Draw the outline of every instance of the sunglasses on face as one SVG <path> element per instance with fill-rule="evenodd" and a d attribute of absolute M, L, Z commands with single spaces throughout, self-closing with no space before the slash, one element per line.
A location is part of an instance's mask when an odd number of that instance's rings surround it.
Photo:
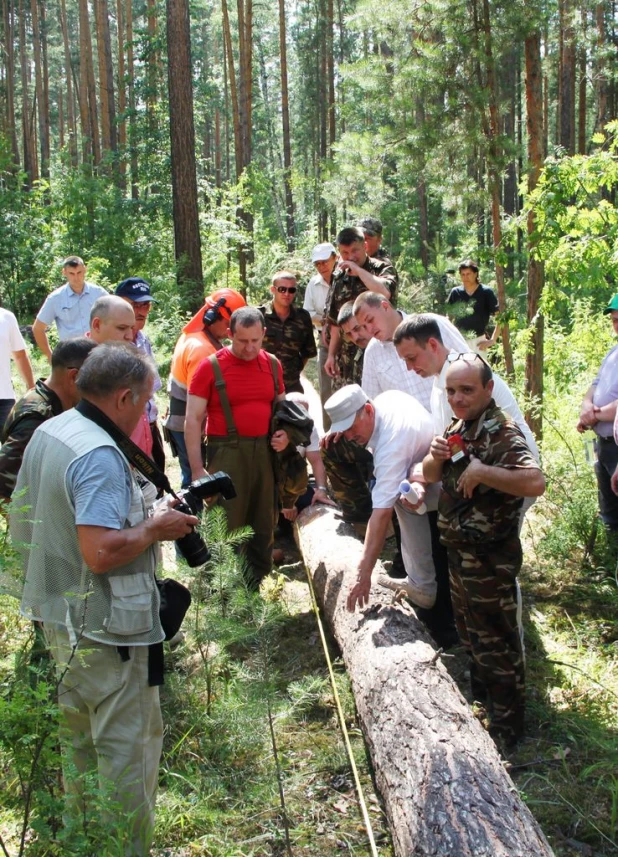
<path fill-rule="evenodd" d="M 297 287 L 289 287 L 279 286 L 277 287 L 276 288 L 277 292 L 281 294 L 287 293 L 294 294 L 297 292 Z"/>

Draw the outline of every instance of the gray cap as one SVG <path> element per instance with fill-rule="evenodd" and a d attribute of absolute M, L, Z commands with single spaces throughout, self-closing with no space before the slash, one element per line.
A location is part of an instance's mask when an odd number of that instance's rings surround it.
<path fill-rule="evenodd" d="M 344 432 L 351 427 L 358 411 L 370 400 L 358 384 L 352 384 L 338 390 L 325 402 L 324 407 L 331 420 L 330 433 Z"/>
<path fill-rule="evenodd" d="M 382 236 L 383 228 L 381 221 L 376 218 L 369 217 L 358 221 L 358 225 L 363 231 L 378 236 Z"/>
<path fill-rule="evenodd" d="M 327 261 L 331 256 L 337 252 L 333 244 L 329 242 L 325 242 L 317 245 L 313 248 L 311 256 L 311 262 L 315 263 L 319 261 Z"/>

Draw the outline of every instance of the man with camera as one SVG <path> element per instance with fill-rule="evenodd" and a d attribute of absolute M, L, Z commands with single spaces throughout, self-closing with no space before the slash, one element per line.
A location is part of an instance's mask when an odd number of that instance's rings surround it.
<path fill-rule="evenodd" d="M 69 806 L 77 815 L 84 812 L 82 797 L 84 773 L 93 767 L 98 773 L 100 788 L 111 795 L 132 828 L 126 853 L 148 855 L 152 838 L 162 730 L 156 667 L 164 635 L 159 616 L 160 599 L 155 581 L 158 541 L 177 539 L 190 533 L 199 519 L 173 509 L 174 501 L 164 501 L 148 518 L 143 497 L 132 470 L 116 440 L 132 433 L 152 393 L 155 371 L 152 361 L 127 344 L 111 343 L 97 346 L 83 363 L 76 384 L 83 400 L 77 406 L 45 422 L 34 434 L 26 450 L 15 490 L 24 492 L 21 507 L 11 515 L 11 535 L 26 564 L 21 610 L 23 616 L 43 623 L 45 635 L 59 674 L 58 698 L 62 716 L 62 735 L 66 746 L 65 787 Z"/>
<path fill-rule="evenodd" d="M 248 586 L 257 590 L 261 581 L 272 569 L 275 516 L 275 481 L 271 449 L 282 452 L 289 440 L 284 430 L 277 431 L 270 438 L 269 429 L 275 405 L 285 397 L 281 362 L 262 349 L 264 334 L 264 317 L 258 309 L 243 306 L 231 315 L 229 330 L 231 344 L 202 362 L 194 375 L 189 389 L 185 425 L 185 439 L 193 480 L 206 476 L 202 454 L 202 425 L 206 415 L 207 465 L 209 471 L 225 471 L 232 478 L 237 494 L 236 498 L 221 500 L 230 530 L 250 525 L 254 533 L 245 548 L 248 562 Z"/>

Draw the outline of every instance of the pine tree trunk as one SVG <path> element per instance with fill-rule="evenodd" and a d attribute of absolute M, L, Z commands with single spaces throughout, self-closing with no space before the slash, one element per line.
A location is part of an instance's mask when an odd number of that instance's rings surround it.
<path fill-rule="evenodd" d="M 139 177 L 137 153 L 137 129 L 136 114 L 135 81 L 133 34 L 133 23 L 132 0 L 126 0 L 126 19 L 127 61 L 127 74 L 129 117 L 129 128 L 128 141 L 130 156 L 131 190 L 131 197 L 135 200 L 139 199 Z"/>
<path fill-rule="evenodd" d="M 117 0 L 116 8 L 117 30 L 117 56 L 118 78 L 118 111 L 119 115 L 118 128 L 118 138 L 119 158 L 118 162 L 119 184 L 122 191 L 126 194 L 126 179 L 127 131 L 126 112 L 127 108 L 126 89 L 125 46 L 125 33 L 123 0 Z"/>
<path fill-rule="evenodd" d="M 88 5 L 88 0 L 79 0 L 80 44 L 80 94 L 82 117 L 82 131 L 87 140 L 88 153 L 95 167 L 99 165 L 101 157 L 96 90 L 92 49 L 92 44 Z M 87 111 L 87 124 L 84 124 L 84 111 Z"/>
<path fill-rule="evenodd" d="M 6 59 L 7 117 L 6 125 L 11 147 L 13 167 L 17 172 L 20 166 L 20 157 L 15 114 L 15 69 L 14 46 L 14 6 L 12 0 L 5 0 L 3 6 L 5 55 Z"/>
<path fill-rule="evenodd" d="M 575 92 L 576 70 L 576 42 L 573 21 L 573 0 L 560 0 L 559 4 L 560 18 L 560 46 L 561 44 L 559 75 L 559 128 L 558 141 L 568 154 L 575 154 Z"/>
<path fill-rule="evenodd" d="M 64 102 L 62 90 L 58 88 L 57 95 L 58 117 L 58 145 L 59 151 L 63 150 L 65 146 L 65 133 L 64 110 Z"/>
<path fill-rule="evenodd" d="M 587 21 L 587 13 L 585 5 L 581 8 L 581 18 L 582 36 L 579 47 L 579 76 L 578 99 L 578 117 L 577 152 L 584 155 L 586 151 L 586 118 L 587 82 L 586 78 L 587 72 L 587 58 L 586 43 Z"/>
<path fill-rule="evenodd" d="M 28 64 L 26 42 L 26 18 L 24 6 L 24 0 L 19 0 L 19 45 L 21 76 L 22 102 L 22 128 L 24 159 L 24 170 L 26 177 L 26 188 L 31 190 L 33 183 L 39 179 L 36 167 L 35 144 L 31 117 L 28 78 Z"/>
<path fill-rule="evenodd" d="M 225 55 L 227 59 L 227 65 L 232 114 L 233 120 L 235 157 L 236 181 L 240 179 L 243 168 L 242 151 L 243 153 L 240 120 L 240 113 L 232 44 L 230 23 L 227 0 L 222 0 L 222 15 L 225 51 Z"/>
<path fill-rule="evenodd" d="M 40 161 L 41 175 L 43 179 L 49 180 L 50 150 L 50 134 L 49 113 L 46 109 L 46 103 L 44 87 L 43 62 L 43 57 L 41 45 L 41 29 L 40 31 L 38 0 L 31 0 L 31 9 L 33 52 L 35 79 L 36 105 L 38 120 L 40 151 Z"/>
<path fill-rule="evenodd" d="M 539 307 L 544 283 L 544 264 L 533 257 L 536 245 L 534 213 L 530 211 L 527 219 L 528 247 L 527 320 L 532 332 L 526 359 L 526 392 L 528 400 L 532 402 L 526 414 L 526 420 L 539 441 L 542 436 L 543 366 L 544 336 L 544 319 Z M 543 114 L 541 81 L 542 77 L 542 69 L 540 49 L 540 33 L 536 31 L 528 35 L 525 42 L 527 130 L 528 136 L 528 186 L 529 192 L 536 187 L 543 163 L 543 129 L 542 120 Z"/>
<path fill-rule="evenodd" d="M 493 53 L 490 13 L 488 0 L 482 0 L 480 25 L 483 35 L 483 45 L 485 57 L 485 70 L 489 108 L 489 122 L 484 109 L 482 119 L 483 129 L 488 141 L 488 156 L 487 163 L 489 191 L 490 189 L 494 259 L 499 308 L 501 314 L 506 313 L 506 295 L 504 283 L 504 271 L 499 259 L 502 244 L 499 159 L 502 153 L 499 149 L 499 131 L 498 96 Z M 508 323 L 503 323 L 501 327 L 502 342 L 506 372 L 511 380 L 514 376 L 514 368 Z M 478 83 L 482 83 L 481 74 Z"/>
<path fill-rule="evenodd" d="M 191 58 L 190 25 L 188 0 L 166 0 L 167 22 L 168 76 L 174 233 L 178 284 L 189 301 L 192 310 L 196 311 L 203 302 L 203 284 L 195 151 L 195 135 L 193 113 L 193 88 Z"/>
<path fill-rule="evenodd" d="M 285 0 L 279 0 L 279 29 L 281 76 L 281 102 L 283 141 L 284 180 L 286 215 L 287 251 L 292 252 L 294 248 L 294 239 L 295 231 L 291 173 L 291 152 L 289 106 L 287 58 L 286 31 L 285 6 Z"/>
<path fill-rule="evenodd" d="M 82 135 L 82 159 L 87 172 L 91 168 L 93 156 L 93 133 L 91 125 L 91 117 L 88 98 L 88 65 L 87 60 L 89 27 L 88 20 L 88 8 L 86 0 L 79 0 L 79 27 L 80 49 L 80 74 L 79 97 L 81 131 Z"/>
<path fill-rule="evenodd" d="M 111 40 L 109 21 L 109 12 L 107 0 L 94 0 L 99 71 L 99 87 L 101 111 L 102 145 L 103 152 L 111 153 L 115 158 L 118 149 L 116 119 Z"/>
<path fill-rule="evenodd" d="M 596 102 L 597 106 L 594 131 L 603 131 L 608 119 L 608 95 L 607 62 L 605 55 L 607 48 L 607 37 L 605 16 L 607 5 L 605 1 L 595 5 L 596 39 L 595 84 Z"/>
<path fill-rule="evenodd" d="M 74 167 L 78 164 L 76 118 L 74 108 L 73 79 L 73 71 L 71 63 L 71 58 L 68 34 L 68 28 L 66 6 L 65 0 L 60 0 L 59 13 L 60 11 L 60 21 L 63 43 L 66 87 L 67 99 L 67 129 L 69 153 L 69 164 Z"/>
<path fill-rule="evenodd" d="M 155 116 L 154 114 L 158 99 L 159 79 L 159 67 L 160 63 L 159 54 L 157 46 L 157 33 L 156 0 L 146 0 L 146 15 L 148 38 L 147 61 L 147 88 L 146 101 L 150 127 L 154 128 L 156 124 Z"/>

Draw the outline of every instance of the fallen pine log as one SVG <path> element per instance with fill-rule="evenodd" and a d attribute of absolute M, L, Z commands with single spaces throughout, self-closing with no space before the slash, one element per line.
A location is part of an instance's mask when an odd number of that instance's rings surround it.
<path fill-rule="evenodd" d="M 392 594 L 376 585 L 372 587 L 370 607 L 349 614 L 344 603 L 356 576 L 356 567 L 363 548 L 350 526 L 337 519 L 332 509 L 316 505 L 305 510 L 298 519 L 297 538 L 321 608 L 340 647 L 351 680 L 360 721 L 372 759 L 376 782 L 384 801 L 397 857 L 544 857 L 554 853 L 505 770 L 495 744 L 479 722 L 444 667 L 428 635 L 408 604 L 393 603 Z M 373 579 L 383 570 L 376 567 Z"/>

